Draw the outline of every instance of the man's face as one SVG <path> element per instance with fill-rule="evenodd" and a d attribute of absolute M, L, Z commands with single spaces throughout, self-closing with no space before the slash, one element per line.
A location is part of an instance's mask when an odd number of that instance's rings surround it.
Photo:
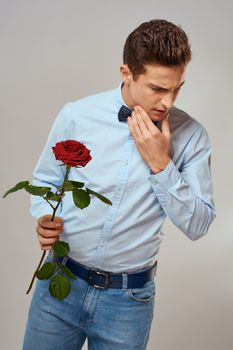
<path fill-rule="evenodd" d="M 184 66 L 168 67 L 155 64 L 151 65 L 145 65 L 146 70 L 145 73 L 139 75 L 136 81 L 133 80 L 132 74 L 127 65 L 121 65 L 120 69 L 121 71 L 121 75 L 125 83 L 122 88 L 122 93 L 124 100 L 129 107 L 133 109 L 134 105 L 140 105 L 147 113 L 153 121 L 158 121 L 163 119 L 172 107 L 184 81 L 185 68 Z"/>

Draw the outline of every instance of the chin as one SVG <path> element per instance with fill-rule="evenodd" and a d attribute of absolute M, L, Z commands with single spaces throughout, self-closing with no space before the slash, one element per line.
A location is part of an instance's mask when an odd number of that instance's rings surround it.
<path fill-rule="evenodd" d="M 154 110 L 150 111 L 150 113 L 148 113 L 152 121 L 161 121 L 166 117 L 167 113 L 165 112 L 166 113 L 161 113 Z"/>
<path fill-rule="evenodd" d="M 157 122 L 162 120 L 163 119 L 165 118 L 163 117 L 155 116 L 154 113 L 149 113 L 149 116 L 151 120 Z"/>

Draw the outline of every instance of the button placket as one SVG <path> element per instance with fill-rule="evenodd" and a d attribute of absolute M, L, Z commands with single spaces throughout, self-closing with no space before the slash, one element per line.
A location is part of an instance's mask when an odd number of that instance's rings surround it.
<path fill-rule="evenodd" d="M 112 200 L 112 206 L 110 206 L 108 210 L 108 214 L 104 223 L 102 231 L 99 239 L 99 243 L 97 247 L 95 256 L 94 261 L 94 265 L 99 267 L 103 266 L 106 250 L 107 243 L 111 233 L 116 215 L 126 186 L 129 173 L 129 167 L 130 161 L 132 157 L 134 147 L 133 146 L 133 138 L 127 137 L 125 144 L 123 148 L 123 160 L 124 168 L 121 164 L 118 174 L 119 184 L 115 192 L 114 197 Z"/>

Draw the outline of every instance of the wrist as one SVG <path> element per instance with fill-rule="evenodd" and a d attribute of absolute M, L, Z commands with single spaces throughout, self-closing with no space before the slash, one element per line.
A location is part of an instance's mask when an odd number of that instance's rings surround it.
<path fill-rule="evenodd" d="M 153 175 L 158 173 L 162 171 L 166 168 L 169 163 L 171 159 L 168 156 L 167 159 L 160 163 L 159 165 L 149 167 L 151 168 L 150 173 L 151 174 Z"/>

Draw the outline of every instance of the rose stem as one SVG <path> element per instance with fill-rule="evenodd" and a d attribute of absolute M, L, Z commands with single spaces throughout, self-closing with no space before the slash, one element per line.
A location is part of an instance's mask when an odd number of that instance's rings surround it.
<path fill-rule="evenodd" d="M 66 165 L 66 172 L 63 183 L 60 195 L 59 194 L 60 198 L 56 207 L 54 208 L 53 206 L 53 214 L 51 220 L 52 221 L 54 221 L 54 219 L 56 211 L 62 200 L 63 195 L 64 191 L 64 185 L 65 181 L 68 177 L 70 170 L 70 166 Z M 44 250 L 44 251 L 41 258 L 38 266 L 36 270 L 33 275 L 31 282 L 28 289 L 26 293 L 27 294 L 29 293 L 31 289 L 35 279 L 37 271 L 39 270 L 42 263 L 44 259 L 46 252 L 46 250 Z"/>

